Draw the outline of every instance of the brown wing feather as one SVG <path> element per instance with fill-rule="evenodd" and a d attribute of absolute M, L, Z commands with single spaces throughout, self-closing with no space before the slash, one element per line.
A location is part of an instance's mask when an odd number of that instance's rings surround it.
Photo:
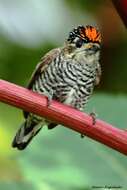
<path fill-rule="evenodd" d="M 61 49 L 57 48 L 55 49 L 54 49 L 50 51 L 43 57 L 42 57 L 40 61 L 37 65 L 34 72 L 33 73 L 29 82 L 27 86 L 28 89 L 32 89 L 34 83 L 37 79 L 41 72 L 42 73 L 55 58 L 58 54 L 59 54 L 60 50 Z M 27 117 L 29 113 L 30 112 L 23 111 L 23 114 L 26 119 Z"/>
<path fill-rule="evenodd" d="M 55 58 L 58 54 L 59 54 L 60 50 L 61 49 L 58 48 L 54 49 L 50 51 L 43 57 L 42 57 L 40 61 L 37 65 L 33 73 L 29 82 L 27 86 L 28 89 L 32 89 L 32 87 L 34 83 L 34 81 L 38 78 L 39 74 L 43 72 L 48 66 Z"/>

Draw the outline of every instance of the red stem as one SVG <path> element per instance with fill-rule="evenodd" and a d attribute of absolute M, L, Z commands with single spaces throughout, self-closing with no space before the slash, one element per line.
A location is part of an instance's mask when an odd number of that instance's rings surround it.
<path fill-rule="evenodd" d="M 104 122 L 100 120 L 96 120 L 96 124 L 94 125 L 92 124 L 92 120 L 91 116 L 72 108 L 72 107 L 65 105 L 53 100 L 49 106 L 47 106 L 47 99 L 46 97 L 33 92 L 29 90 L 6 81 L 0 80 L 0 101 L 11 105 L 36 114 L 61 124 L 65 125 L 66 127 L 85 135 L 110 147 L 126 155 L 127 155 L 127 133 L 124 131 L 120 129 L 114 127 L 109 124 Z"/>
<path fill-rule="evenodd" d="M 127 27 L 127 0 L 112 0 L 114 5 L 115 5 L 116 8 L 118 12 L 126 27 Z"/>

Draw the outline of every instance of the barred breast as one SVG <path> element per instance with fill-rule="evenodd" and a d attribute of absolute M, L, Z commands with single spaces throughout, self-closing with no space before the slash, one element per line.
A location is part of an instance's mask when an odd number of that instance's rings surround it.
<path fill-rule="evenodd" d="M 48 67 L 44 72 L 39 75 L 38 80 L 36 80 L 33 86 L 33 91 L 35 91 L 41 94 L 47 95 L 49 99 L 53 99 L 57 100 L 66 104 L 68 104 L 78 109 L 82 110 L 88 100 L 88 99 L 92 93 L 96 74 L 95 70 L 91 69 L 88 64 L 81 65 L 80 63 L 76 63 L 75 60 L 68 60 L 64 59 L 60 54 Z"/>

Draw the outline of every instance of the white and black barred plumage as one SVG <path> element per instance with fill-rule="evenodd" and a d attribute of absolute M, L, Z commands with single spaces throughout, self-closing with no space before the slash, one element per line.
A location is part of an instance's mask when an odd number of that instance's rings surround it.
<path fill-rule="evenodd" d="M 99 84 L 101 74 L 101 70 L 99 62 L 100 54 L 100 34 L 94 27 L 90 26 L 79 26 L 69 33 L 69 37 L 64 46 L 60 48 L 52 50 L 42 58 L 31 78 L 28 88 L 34 91 L 47 96 L 49 100 L 54 99 L 66 104 L 70 105 L 79 110 L 83 110 L 84 107 L 92 93 L 95 85 Z M 57 124 L 53 123 L 31 113 L 24 112 L 25 121 L 17 133 L 13 141 L 12 146 L 16 147 L 20 150 L 24 149 L 31 140 L 39 131 L 43 126 L 46 123 L 49 129 L 54 128 Z"/>

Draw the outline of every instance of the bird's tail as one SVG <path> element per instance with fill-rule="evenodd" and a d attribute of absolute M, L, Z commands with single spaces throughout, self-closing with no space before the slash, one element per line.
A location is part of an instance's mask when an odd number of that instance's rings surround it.
<path fill-rule="evenodd" d="M 39 132 L 42 127 L 41 125 L 37 123 L 32 121 L 30 125 L 31 126 L 26 126 L 28 125 L 27 123 L 27 119 L 21 126 L 19 130 L 18 130 L 14 139 L 13 138 L 12 146 L 13 148 L 17 148 L 17 149 L 21 150 L 25 149 L 35 135 Z"/>

